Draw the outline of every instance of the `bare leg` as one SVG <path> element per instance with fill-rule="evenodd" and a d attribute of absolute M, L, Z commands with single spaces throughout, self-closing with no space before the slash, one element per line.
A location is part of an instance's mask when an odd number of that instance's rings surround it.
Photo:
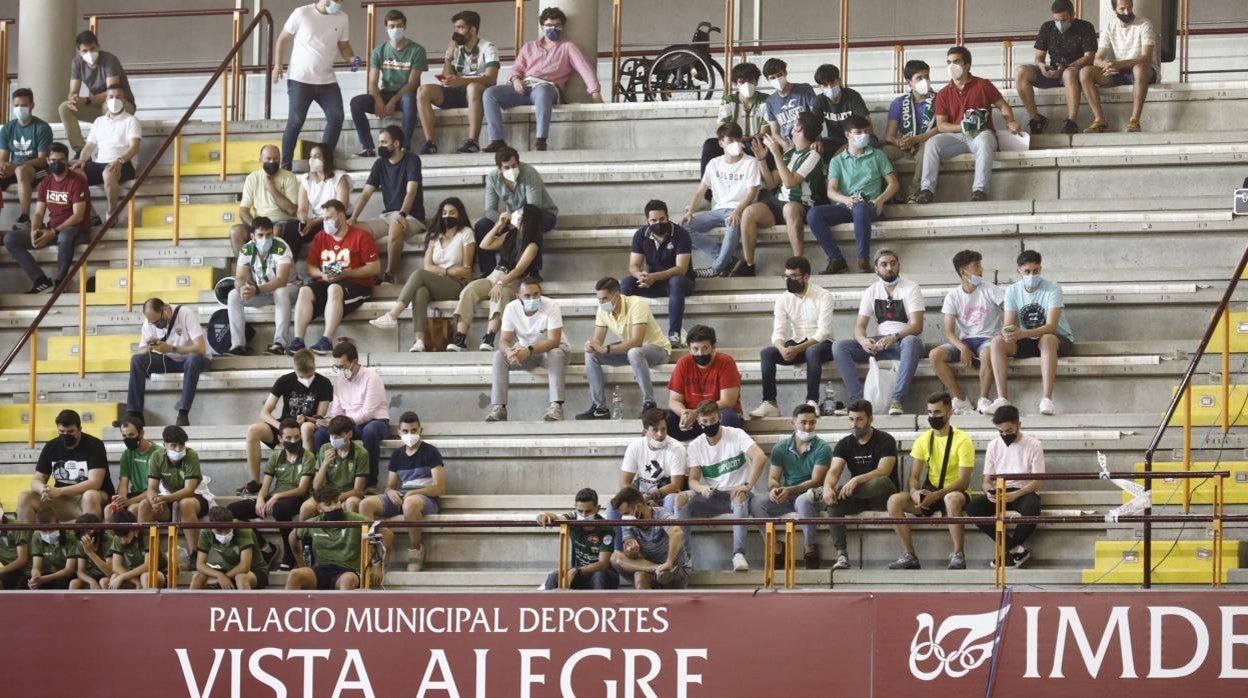
<path fill-rule="evenodd" d="M 934 372 L 942 384 L 954 398 L 961 400 L 965 399 L 949 361 L 949 356 L 943 348 L 938 347 L 931 350 L 929 357 Z"/>
<path fill-rule="evenodd" d="M 1133 82 L 1132 95 L 1133 101 L 1132 118 L 1138 121 L 1141 117 L 1144 104 L 1149 88 L 1149 78 L 1151 74 L 1151 65 L 1145 64 L 1138 64 L 1132 67 L 1133 77 Z"/>
<path fill-rule="evenodd" d="M 1064 88 L 1064 93 L 1067 109 L 1067 120 L 1076 121 L 1080 102 L 1080 96 L 1081 92 L 1079 76 L 1079 69 L 1072 68 L 1068 68 L 1063 72 L 1062 77 Z"/>
<path fill-rule="evenodd" d="M 187 522 L 198 522 L 201 513 L 199 501 L 193 496 L 182 499 L 178 503 L 182 521 Z M 196 553 L 199 530 L 184 529 L 184 534 L 187 544 L 187 548 L 188 556 L 193 557 Z"/>
<path fill-rule="evenodd" d="M 249 235 L 245 226 L 241 224 L 236 224 L 230 228 L 229 236 L 231 246 L 232 256 L 237 256 L 242 246 L 248 241 Z"/>
<path fill-rule="evenodd" d="M 755 203 L 746 208 L 741 218 L 742 244 L 742 254 L 745 264 L 754 265 L 755 251 L 759 228 L 769 228 L 776 223 L 770 210 L 765 204 Z"/>
<path fill-rule="evenodd" d="M 1021 65 L 1016 68 L 1015 77 L 1015 82 L 1018 95 L 1030 119 L 1035 119 L 1039 115 L 1035 103 L 1034 88 L 1032 82 L 1032 70 L 1033 66 L 1025 65 Z"/>
<path fill-rule="evenodd" d="M 887 503 L 887 509 L 890 517 L 900 517 L 907 513 L 917 513 L 917 509 L 914 505 L 909 492 L 897 492 L 890 496 Z M 893 527 L 905 552 L 915 556 L 909 525 L 895 524 Z"/>
<path fill-rule="evenodd" d="M 1094 119 L 1104 122 L 1104 117 L 1099 96 L 1099 76 L 1103 76 L 1102 69 L 1094 65 L 1088 65 L 1081 68 L 1079 78 L 1083 92 L 1086 97 Z"/>
<path fill-rule="evenodd" d="M 987 398 L 991 389 L 993 376 L 991 343 L 981 346 L 979 355 L 980 361 L 979 377 L 980 385 L 980 398 Z"/>
<path fill-rule="evenodd" d="M 433 105 L 442 103 L 443 95 L 442 88 L 437 85 L 422 85 L 418 90 L 417 97 L 421 125 L 424 136 L 427 141 L 434 141 L 434 116 Z"/>
<path fill-rule="evenodd" d="M 793 256 L 803 256 L 804 244 L 804 233 L 805 215 L 803 205 L 795 202 L 788 202 L 784 208 L 784 212 L 787 234 Z"/>
<path fill-rule="evenodd" d="M 1007 400 L 1009 399 L 1008 390 L 1008 359 L 1017 352 L 1017 343 L 1006 342 L 1002 336 L 998 335 L 991 341 L 991 358 L 992 370 L 995 380 L 998 396 Z"/>
<path fill-rule="evenodd" d="M 324 314 L 324 336 L 332 339 L 336 334 L 343 315 L 343 291 L 341 285 L 335 283 L 329 285 L 327 291 L 327 301 Z"/>
<path fill-rule="evenodd" d="M 1058 350 L 1060 343 L 1056 335 L 1046 334 L 1039 338 L 1039 347 L 1041 363 L 1043 396 L 1052 400 L 1054 387 Z"/>
<path fill-rule="evenodd" d="M 250 426 L 246 436 L 247 465 L 250 479 L 258 483 L 260 479 L 261 443 L 271 445 L 272 431 L 267 423 L 258 423 Z"/>
<path fill-rule="evenodd" d="M 418 521 L 423 519 L 423 509 L 425 502 L 425 498 L 421 495 L 413 495 L 405 498 L 403 504 L 403 518 L 407 521 Z M 420 549 L 422 542 L 422 529 L 418 527 L 413 527 L 408 529 L 409 542 L 409 549 L 413 550 Z"/>
<path fill-rule="evenodd" d="M 313 316 L 313 310 L 314 296 L 311 288 L 305 286 L 300 288 L 296 301 L 294 325 L 294 338 L 303 339 Z"/>

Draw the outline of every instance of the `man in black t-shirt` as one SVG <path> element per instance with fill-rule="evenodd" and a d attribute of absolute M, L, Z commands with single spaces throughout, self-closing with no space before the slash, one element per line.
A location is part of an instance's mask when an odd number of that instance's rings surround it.
<path fill-rule="evenodd" d="M 859 399 L 849 403 L 848 410 L 851 433 L 840 440 L 834 448 L 831 467 L 825 479 L 822 494 L 829 515 L 835 517 L 856 515 L 864 511 L 886 511 L 888 497 L 898 491 L 897 442 L 889 433 L 873 428 L 873 408 L 869 401 Z M 850 569 L 850 564 L 847 552 L 846 526 L 833 524 L 831 528 L 833 544 L 837 552 L 837 559 L 832 569 Z M 847 469 L 851 475 L 844 484 L 838 484 L 842 473 Z"/>
<path fill-rule="evenodd" d="M 426 229 L 422 187 L 421 158 L 414 153 L 408 152 L 403 144 L 407 142 L 401 129 L 394 125 L 389 125 L 380 130 L 378 156 L 356 202 L 348 224 L 352 226 L 358 225 L 371 233 L 377 242 L 386 241 L 386 265 L 382 277 L 383 283 L 394 283 L 401 260 L 404 243 L 415 243 L 422 238 Z M 383 204 L 381 217 L 365 220 L 360 218 L 372 194 L 379 190 L 382 194 Z"/>
<path fill-rule="evenodd" d="M 19 493 L 18 514 L 20 523 L 35 523 L 35 511 L 49 506 L 56 514 L 59 521 L 69 521 L 84 513 L 91 513 L 102 517 L 104 504 L 110 500 L 115 491 L 111 478 L 105 445 L 99 438 L 83 433 L 81 419 L 77 412 L 69 409 L 60 412 L 55 419 L 59 436 L 47 442 L 41 451 L 29 490 Z"/>
<path fill-rule="evenodd" d="M 1034 89 L 1064 88 L 1067 110 L 1067 116 L 1062 133 L 1073 134 L 1079 131 L 1075 121 L 1079 107 L 1080 89 L 1079 76 L 1081 67 L 1092 64 L 1098 47 L 1097 30 L 1090 22 L 1074 17 L 1074 7 L 1071 0 L 1057 0 L 1051 5 L 1052 19 L 1042 24 L 1034 44 L 1035 54 L 1032 63 L 1018 66 L 1016 70 L 1016 84 L 1018 95 L 1029 116 L 1029 129 L 1032 134 L 1042 134 L 1049 120 L 1038 111 L 1035 102 Z"/>
<path fill-rule="evenodd" d="M 250 481 L 237 491 L 240 496 L 254 495 L 259 492 L 260 486 L 261 443 L 273 448 L 280 440 L 280 421 L 287 418 L 294 418 L 300 427 L 304 449 L 310 452 L 314 450 L 314 436 L 317 418 L 326 416 L 333 394 L 333 387 L 330 380 L 316 372 L 315 356 L 309 349 L 300 349 L 293 354 L 294 372 L 283 375 L 276 380 L 260 412 L 261 422 L 249 426 L 246 438 L 247 460 Z M 284 403 L 280 415 L 275 416 L 273 412 L 279 399 Z"/>
<path fill-rule="evenodd" d="M 689 232 L 670 220 L 666 202 L 657 199 L 647 202 L 644 212 L 647 218 L 647 225 L 640 228 L 634 233 L 629 260 L 629 274 L 620 279 L 621 293 L 627 296 L 641 296 L 649 298 L 669 296 L 668 332 L 670 345 L 675 348 L 680 345 L 685 299 L 693 290 L 694 278 L 691 266 L 692 244 Z"/>
<path fill-rule="evenodd" d="M 618 575 L 609 562 L 614 548 L 614 537 L 620 529 L 604 526 L 570 526 L 571 552 L 569 575 L 569 589 L 618 589 Z M 538 523 L 544 527 L 566 520 L 604 520 L 599 513 L 598 493 L 590 488 L 583 488 L 575 495 L 575 510 L 566 514 L 542 513 L 537 516 Z M 558 571 L 549 574 L 543 586 L 545 590 L 558 589 Z"/>

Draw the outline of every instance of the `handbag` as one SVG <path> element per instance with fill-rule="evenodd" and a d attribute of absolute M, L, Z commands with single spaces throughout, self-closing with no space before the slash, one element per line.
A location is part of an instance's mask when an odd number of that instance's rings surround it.
<path fill-rule="evenodd" d="M 441 311 L 435 309 L 433 315 L 426 320 L 425 334 L 426 338 L 426 350 L 440 352 L 445 351 L 451 340 L 453 332 L 453 322 L 451 318 L 443 316 Z"/>

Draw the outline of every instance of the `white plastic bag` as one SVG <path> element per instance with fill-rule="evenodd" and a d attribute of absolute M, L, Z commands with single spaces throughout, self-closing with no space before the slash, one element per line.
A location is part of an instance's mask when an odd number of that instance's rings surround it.
<path fill-rule="evenodd" d="M 897 370 L 895 365 L 885 368 L 880 366 L 875 357 L 869 357 L 869 368 L 864 385 L 864 398 L 871 403 L 875 414 L 880 415 L 887 414 L 890 400 L 897 378 Z"/>

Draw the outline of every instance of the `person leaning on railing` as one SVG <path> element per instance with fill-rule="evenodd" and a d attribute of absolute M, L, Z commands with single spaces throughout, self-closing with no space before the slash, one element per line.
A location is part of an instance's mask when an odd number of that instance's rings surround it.
<path fill-rule="evenodd" d="M 623 517 L 630 517 L 639 520 L 655 520 L 670 521 L 672 525 L 634 526 L 622 527 L 619 534 L 623 540 L 623 550 L 612 553 L 611 560 L 613 568 L 620 573 L 632 575 L 634 587 L 638 589 L 682 589 L 687 587 L 693 568 L 688 547 L 688 537 L 670 509 L 648 504 L 639 491 L 632 487 L 624 487 L 611 501 L 611 507 Z"/>
<path fill-rule="evenodd" d="M 106 114 L 103 108 L 106 102 L 108 88 L 120 87 L 125 111 L 134 115 L 136 102 L 127 77 L 120 61 L 113 53 L 101 51 L 97 36 L 92 31 L 83 31 L 75 37 L 77 52 L 72 60 L 67 100 L 58 107 L 59 116 L 70 145 L 77 152 L 85 146 L 79 121 L 92 121 Z M 85 85 L 89 96 L 83 97 L 80 92 Z"/>
<path fill-rule="evenodd" d="M 570 558 L 567 573 L 567 584 L 570 589 L 615 590 L 619 584 L 618 573 L 611 567 L 611 558 L 617 533 L 622 530 L 604 526 L 598 527 L 574 526 L 569 528 L 570 546 Z M 598 493 L 593 488 L 583 488 L 576 493 L 573 511 L 563 514 L 544 512 L 537 515 L 537 522 L 544 527 L 557 524 L 561 521 L 582 520 L 604 520 L 599 511 Z M 559 588 L 558 570 L 548 574 L 541 589 L 550 590 Z"/>

